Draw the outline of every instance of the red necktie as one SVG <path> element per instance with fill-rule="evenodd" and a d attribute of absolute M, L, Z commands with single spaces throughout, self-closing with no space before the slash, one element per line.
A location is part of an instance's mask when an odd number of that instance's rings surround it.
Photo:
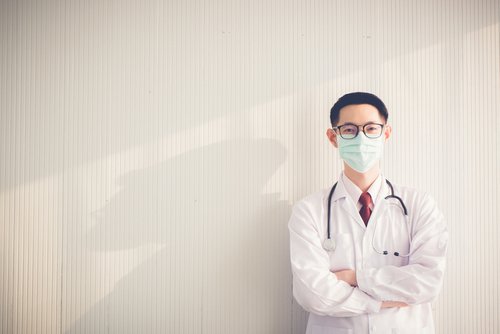
<path fill-rule="evenodd" d="M 362 205 L 362 206 L 359 212 L 365 224 L 365 226 L 367 225 L 371 214 L 371 210 L 369 206 L 372 202 L 371 195 L 367 192 L 365 192 L 360 196 L 359 201 Z"/>

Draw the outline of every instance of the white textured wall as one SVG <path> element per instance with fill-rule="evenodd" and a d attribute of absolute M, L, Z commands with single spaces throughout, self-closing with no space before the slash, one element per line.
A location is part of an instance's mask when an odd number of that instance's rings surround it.
<path fill-rule="evenodd" d="M 387 102 L 394 134 L 384 159 L 384 173 L 391 180 L 430 191 L 448 219 L 451 241 L 445 287 L 434 307 L 438 333 L 500 333 L 500 219 L 494 214 L 500 199 L 500 4 L 497 0 L 351 1 L 330 0 L 254 1 L 191 1 L 95 0 L 67 1 L 1 0 L 0 5 L 0 333 L 303 333 L 307 315 L 292 301 L 286 225 L 293 203 L 308 193 L 332 184 L 340 172 L 338 157 L 325 138 L 330 106 L 341 94 L 354 90 L 374 91 Z"/>

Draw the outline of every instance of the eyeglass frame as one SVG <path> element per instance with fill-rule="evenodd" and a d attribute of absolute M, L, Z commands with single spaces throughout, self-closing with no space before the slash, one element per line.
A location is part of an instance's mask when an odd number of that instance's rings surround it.
<path fill-rule="evenodd" d="M 377 123 L 373 122 L 369 122 L 363 125 L 359 125 L 352 123 L 347 122 L 339 126 L 333 127 L 332 128 L 336 134 L 340 135 L 343 139 L 350 140 L 356 138 L 359 134 L 360 131 L 359 128 L 362 127 L 362 131 L 367 138 L 374 139 L 379 138 L 382 136 L 384 128 L 386 124 Z M 346 138 L 342 136 L 341 132 L 341 128 L 347 125 L 356 126 L 356 134 L 351 138 Z M 367 135 L 365 131 L 365 127 L 369 125 L 377 125 L 381 126 L 381 130 L 379 135 L 375 137 L 371 137 Z M 338 130 L 338 134 L 336 131 L 334 130 Z"/>

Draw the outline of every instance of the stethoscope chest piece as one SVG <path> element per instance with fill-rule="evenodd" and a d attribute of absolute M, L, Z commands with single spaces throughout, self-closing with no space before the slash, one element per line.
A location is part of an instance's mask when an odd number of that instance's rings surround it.
<path fill-rule="evenodd" d="M 336 247 L 336 243 L 335 240 L 331 239 L 332 238 L 328 238 L 324 240 L 323 244 L 323 248 L 327 251 L 334 251 Z"/>

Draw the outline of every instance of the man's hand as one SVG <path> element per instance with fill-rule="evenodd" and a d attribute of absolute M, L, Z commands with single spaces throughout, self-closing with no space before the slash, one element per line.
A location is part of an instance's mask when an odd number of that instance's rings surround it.
<path fill-rule="evenodd" d="M 356 274 L 354 270 L 346 269 L 348 270 L 343 270 L 335 272 L 333 272 L 337 278 L 338 279 L 344 281 L 350 285 L 354 287 L 358 286 L 357 285 Z"/>
<path fill-rule="evenodd" d="M 338 279 L 343 281 L 354 287 L 358 287 L 357 286 L 356 274 L 354 270 L 346 269 L 348 270 L 341 270 L 333 273 L 337 278 Z M 403 302 L 391 301 L 383 301 L 382 304 L 381 308 L 407 307 L 409 305 Z"/>
<path fill-rule="evenodd" d="M 401 307 L 405 307 L 409 305 L 403 302 L 391 301 L 383 301 L 382 304 L 381 308 L 386 308 Z"/>

